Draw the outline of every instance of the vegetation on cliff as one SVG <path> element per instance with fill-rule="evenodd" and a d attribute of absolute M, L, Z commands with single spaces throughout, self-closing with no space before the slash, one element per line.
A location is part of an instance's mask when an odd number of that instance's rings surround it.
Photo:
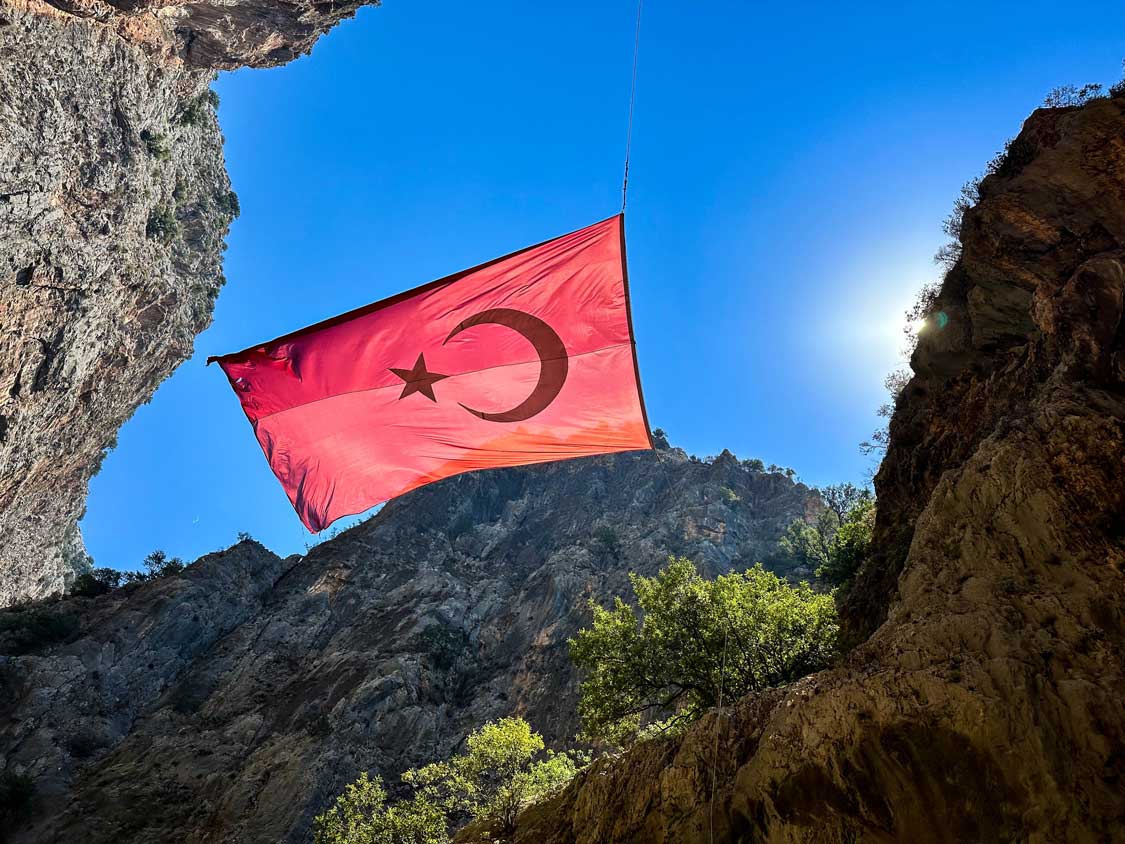
<path fill-rule="evenodd" d="M 578 707 L 587 737 L 619 742 L 629 739 L 646 725 L 662 731 L 694 720 L 709 709 L 750 692 L 786 683 L 827 666 L 835 654 L 837 628 L 833 596 L 815 592 L 806 582 L 794 587 L 760 566 L 709 580 L 702 578 L 691 559 L 672 558 L 665 569 L 652 578 L 629 574 L 638 605 L 636 609 L 617 596 L 611 609 L 591 602 L 592 624 L 570 641 L 572 659 L 584 674 Z"/>
<path fill-rule="evenodd" d="M 412 797 L 388 803 L 383 782 L 364 773 L 344 791 L 329 810 L 314 820 L 314 844 L 444 844 L 450 840 L 450 829 L 470 818 L 496 823 L 502 831 L 513 832 L 518 811 L 527 804 L 550 793 L 570 780 L 585 760 L 580 754 L 545 752 L 544 740 L 523 719 L 511 717 L 488 723 L 466 738 L 467 750 L 451 759 L 404 772 L 401 781 L 413 789 Z"/>
<path fill-rule="evenodd" d="M 846 483 L 826 487 L 820 491 L 826 507 L 813 522 L 798 520 L 793 521 L 779 542 L 780 550 L 799 565 L 812 569 L 822 582 L 833 587 L 847 587 L 868 556 L 875 519 L 876 501 L 870 490 Z"/>
<path fill-rule="evenodd" d="M 833 595 L 815 592 L 807 583 L 793 586 L 760 566 L 707 581 L 690 559 L 673 557 L 654 577 L 629 574 L 638 605 L 636 609 L 618 596 L 611 610 L 591 602 L 592 624 L 570 640 L 571 660 L 584 673 L 578 705 L 588 741 L 622 744 L 682 727 L 714 707 L 752 691 L 784 684 L 828 665 L 834 656 L 837 630 Z M 510 717 L 486 724 L 467 738 L 467 750 L 449 760 L 406 771 L 400 779 L 411 795 L 391 802 L 381 779 L 362 773 L 314 823 L 315 844 L 446 844 L 452 831 L 470 820 L 504 834 L 513 833 L 519 812 L 565 785 L 589 759 L 583 752 L 553 753 L 523 719 Z"/>

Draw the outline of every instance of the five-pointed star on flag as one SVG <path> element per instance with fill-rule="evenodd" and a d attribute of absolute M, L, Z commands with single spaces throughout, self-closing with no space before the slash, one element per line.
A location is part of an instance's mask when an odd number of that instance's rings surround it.
<path fill-rule="evenodd" d="M 412 369 L 391 368 L 390 371 L 405 382 L 404 387 L 400 395 L 400 400 L 418 391 L 436 404 L 436 399 L 433 389 L 433 384 L 438 381 L 447 378 L 447 375 L 427 371 L 424 354 L 419 354 L 417 360 Z"/>

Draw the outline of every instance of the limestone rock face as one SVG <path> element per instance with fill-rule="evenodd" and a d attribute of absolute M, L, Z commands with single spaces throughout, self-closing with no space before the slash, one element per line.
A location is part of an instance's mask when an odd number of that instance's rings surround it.
<path fill-rule="evenodd" d="M 681 738 L 642 745 L 621 758 L 600 762 L 554 799 L 523 814 L 515 841 L 542 844 L 743 841 L 768 842 L 1121 842 L 1125 825 L 1125 390 L 1125 97 L 1037 112 L 1027 121 L 1000 171 L 983 181 L 981 202 L 965 216 L 962 259 L 944 282 L 938 304 L 950 321 L 925 333 L 913 361 L 915 372 L 891 420 L 889 450 L 878 476 L 877 556 L 863 573 L 844 610 L 855 647 L 840 667 L 710 716 Z"/>
<path fill-rule="evenodd" d="M 813 492 L 779 474 L 757 472 L 725 453 L 711 463 L 696 461 L 677 450 L 660 450 L 463 476 L 416 491 L 387 505 L 378 516 L 314 548 L 307 556 L 282 561 L 250 540 L 193 564 L 184 575 L 90 599 L 68 598 L 47 608 L 78 620 L 72 641 L 0 659 L 0 753 L 8 770 L 26 771 L 38 784 L 36 818 L 12 837 L 14 842 L 304 842 L 312 819 L 361 771 L 377 769 L 391 782 L 402 769 L 448 756 L 474 728 L 495 717 L 521 713 L 555 745 L 568 743 L 576 732 L 576 683 L 565 641 L 588 621 L 587 600 L 630 594 L 626 571 L 656 572 L 672 553 L 690 556 L 709 576 L 770 559 L 785 528 L 794 518 L 813 518 L 822 506 Z"/>
<path fill-rule="evenodd" d="M 222 279 L 221 256 L 229 223 L 237 208 L 223 164 L 221 134 L 206 93 L 213 69 L 279 64 L 308 51 L 317 36 L 354 11 L 357 4 L 103 2 L 99 0 L 0 0 L 0 327 L 0 606 L 62 592 L 86 559 L 76 523 L 83 510 L 87 484 L 122 423 L 191 352 L 195 335 L 207 326 Z"/>

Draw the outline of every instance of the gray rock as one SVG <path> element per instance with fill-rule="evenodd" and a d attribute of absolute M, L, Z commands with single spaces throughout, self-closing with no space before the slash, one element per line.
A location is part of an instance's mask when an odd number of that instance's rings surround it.
<path fill-rule="evenodd" d="M 0 368 L 0 605 L 62 593 L 88 562 L 76 524 L 83 511 L 87 485 L 123 422 L 191 352 L 195 335 L 208 325 L 221 283 L 221 255 L 234 204 L 222 157 L 222 137 L 210 106 L 201 99 L 215 69 L 276 66 L 308 52 L 318 37 L 364 4 L 350 0 L 341 3 L 143 0 L 3 0 L 0 4 Z"/>
<path fill-rule="evenodd" d="M 0 605 L 60 592 L 87 561 L 76 524 L 83 511 L 87 484 L 121 425 L 191 351 L 195 334 L 207 326 L 221 282 L 221 254 L 232 213 L 218 125 L 208 105 L 192 126 L 184 122 L 183 110 L 207 89 L 211 73 L 155 62 L 144 49 L 105 26 L 65 15 L 49 7 L 4 4 L 0 9 L 0 385 Z"/>

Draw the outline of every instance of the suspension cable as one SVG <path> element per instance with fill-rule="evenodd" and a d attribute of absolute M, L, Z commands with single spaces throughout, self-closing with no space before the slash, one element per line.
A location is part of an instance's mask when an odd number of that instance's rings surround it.
<path fill-rule="evenodd" d="M 630 157 L 636 85 L 640 30 L 643 5 L 643 0 L 638 0 L 636 20 L 631 84 L 628 114 L 626 145 L 622 191 L 622 200 L 621 213 L 624 213 L 626 204 Z"/>

